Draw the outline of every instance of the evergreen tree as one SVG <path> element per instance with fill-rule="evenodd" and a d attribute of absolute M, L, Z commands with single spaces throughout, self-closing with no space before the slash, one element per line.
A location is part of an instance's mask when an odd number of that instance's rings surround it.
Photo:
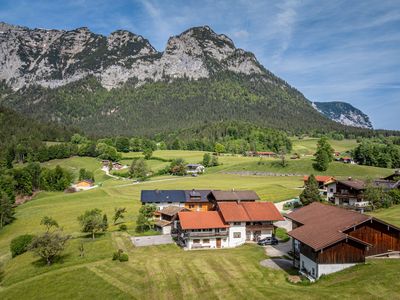
<path fill-rule="evenodd" d="M 305 187 L 303 191 L 300 195 L 300 200 L 303 205 L 307 205 L 311 203 L 316 201 L 320 202 L 323 200 L 320 194 L 317 180 L 313 174 L 311 174 L 306 182 Z"/>
<path fill-rule="evenodd" d="M 0 192 L 0 229 L 4 227 L 6 225 L 10 223 L 14 220 L 14 213 L 13 202 L 7 194 L 3 192 Z"/>
<path fill-rule="evenodd" d="M 325 137 L 321 137 L 317 144 L 317 150 L 315 156 L 315 162 L 313 165 L 314 169 L 318 170 L 319 171 L 325 171 L 329 168 L 329 163 L 332 162 L 333 158 L 333 153 L 334 151 L 330 144 L 328 143 L 328 139 Z"/>
<path fill-rule="evenodd" d="M 203 160 L 202 162 L 203 166 L 208 167 L 210 166 L 211 162 L 211 155 L 209 153 L 205 153 L 203 156 Z"/>

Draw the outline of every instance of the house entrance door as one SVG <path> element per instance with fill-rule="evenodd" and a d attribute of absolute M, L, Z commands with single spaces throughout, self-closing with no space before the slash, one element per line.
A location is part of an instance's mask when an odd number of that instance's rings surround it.
<path fill-rule="evenodd" d="M 221 248 L 221 238 L 217 238 L 216 241 L 216 246 L 217 248 Z"/>

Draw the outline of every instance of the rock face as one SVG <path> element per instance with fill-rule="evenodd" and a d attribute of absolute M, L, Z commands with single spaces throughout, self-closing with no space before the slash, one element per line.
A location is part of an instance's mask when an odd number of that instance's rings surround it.
<path fill-rule="evenodd" d="M 93 33 L 87 28 L 83 27 L 71 31 L 35 29 L 0 23 L 0 81 L 4 80 L 13 90 L 18 90 L 25 86 L 36 85 L 53 88 L 65 85 L 91 75 L 99 79 L 103 87 L 110 89 L 120 86 L 129 80 L 133 82 L 138 86 L 149 81 L 168 81 L 173 79 L 186 77 L 192 79 L 206 78 L 219 71 L 231 71 L 244 74 L 265 74 L 266 70 L 260 65 L 252 53 L 236 48 L 233 43 L 227 36 L 217 34 L 207 26 L 191 28 L 179 35 L 170 38 L 164 52 L 159 52 L 143 37 L 124 30 L 119 30 L 112 33 L 107 37 Z"/>
<path fill-rule="evenodd" d="M 336 122 L 340 123 L 344 125 L 352 126 L 356 127 L 373 129 L 372 123 L 370 122 L 369 117 L 360 110 L 348 103 L 344 102 L 333 101 L 335 102 L 313 102 L 313 107 L 325 116 Z"/>

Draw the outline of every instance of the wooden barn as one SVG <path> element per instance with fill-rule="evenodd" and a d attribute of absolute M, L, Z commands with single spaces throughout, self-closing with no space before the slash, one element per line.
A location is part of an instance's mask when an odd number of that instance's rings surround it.
<path fill-rule="evenodd" d="M 367 257 L 376 256 L 399 256 L 400 250 L 400 228 L 373 217 L 356 212 L 334 206 L 317 203 L 313 203 L 285 216 L 292 221 L 293 230 L 288 233 L 293 239 L 294 266 L 299 269 L 301 273 L 313 280 L 318 279 L 321 275 L 328 274 L 353 266 L 358 263 L 363 263 Z"/>

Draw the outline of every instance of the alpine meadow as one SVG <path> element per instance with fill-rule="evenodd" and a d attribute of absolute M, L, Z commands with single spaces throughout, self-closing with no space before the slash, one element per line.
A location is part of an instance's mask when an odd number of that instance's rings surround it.
<path fill-rule="evenodd" d="M 398 31 L 400 19 L 394 14 L 400 7 L 392 1 L 357 3 L 294 1 L 251 1 L 127 1 L 47 1 L 32 3 L 5 0 L 0 7 L 0 299 L 193 299 L 199 296 L 216 299 L 400 299 L 400 184 L 400 130 L 392 115 L 399 107 L 396 85 L 400 61 Z"/>

